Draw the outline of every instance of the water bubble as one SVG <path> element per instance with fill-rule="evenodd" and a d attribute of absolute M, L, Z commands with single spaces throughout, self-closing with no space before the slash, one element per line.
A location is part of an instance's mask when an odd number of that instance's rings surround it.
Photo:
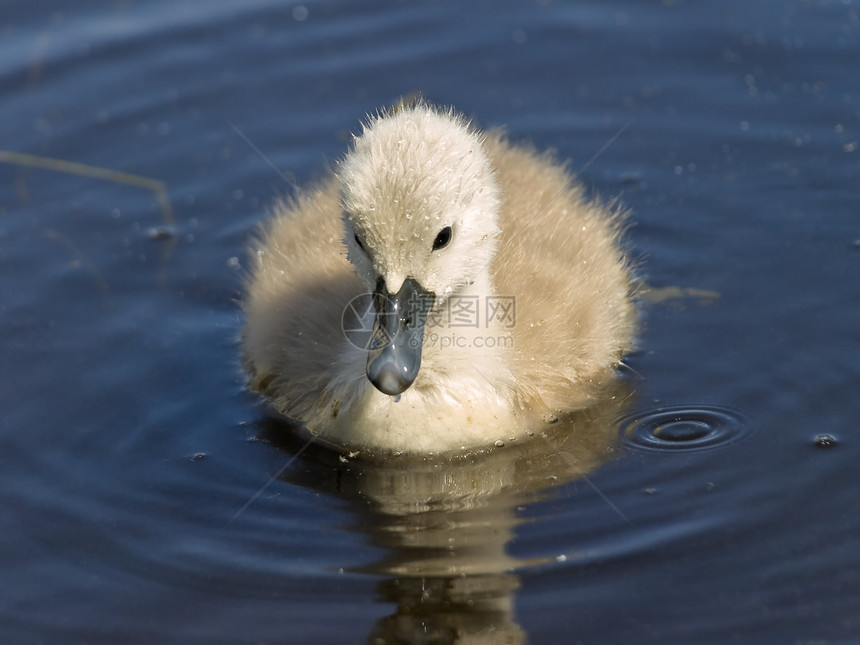
<path fill-rule="evenodd" d="M 814 439 L 814 443 L 815 447 L 820 448 L 831 448 L 837 446 L 837 439 L 833 435 L 827 434 L 817 434 Z"/>
<path fill-rule="evenodd" d="M 643 183 L 641 174 L 635 172 L 629 171 L 621 174 L 619 180 L 622 185 L 638 185 Z M 566 214 L 567 210 L 563 212 Z"/>
<path fill-rule="evenodd" d="M 747 432 L 748 424 L 743 416 L 736 411 L 728 408 L 707 406 L 661 408 L 632 415 L 623 420 L 621 426 L 625 443 L 633 447 L 652 450 L 697 450 L 729 445 L 743 437 Z"/>
<path fill-rule="evenodd" d="M 156 241 L 160 241 L 172 239 L 175 237 L 175 233 L 171 227 L 152 227 L 147 232 L 147 237 L 151 240 Z"/>

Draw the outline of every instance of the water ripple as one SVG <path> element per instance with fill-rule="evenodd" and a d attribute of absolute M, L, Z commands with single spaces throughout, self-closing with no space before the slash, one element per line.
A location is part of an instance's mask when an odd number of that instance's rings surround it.
<path fill-rule="evenodd" d="M 622 421 L 621 428 L 623 440 L 629 446 L 640 449 L 664 451 L 684 451 L 709 449 L 733 444 L 744 437 L 749 431 L 749 421 L 738 411 L 725 407 L 697 405 L 664 407 L 638 413 L 627 417 Z"/>

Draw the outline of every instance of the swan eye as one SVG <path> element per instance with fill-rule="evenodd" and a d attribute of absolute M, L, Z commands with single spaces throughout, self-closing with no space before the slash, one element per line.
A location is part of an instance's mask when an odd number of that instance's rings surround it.
<path fill-rule="evenodd" d="M 357 233 L 354 233 L 354 239 L 356 243 L 360 249 L 366 252 L 364 245 L 361 240 Z"/>
<path fill-rule="evenodd" d="M 450 243 L 452 236 L 452 228 L 449 226 L 445 226 L 438 234 L 435 239 L 432 247 L 434 251 L 441 249 L 445 247 Z"/>

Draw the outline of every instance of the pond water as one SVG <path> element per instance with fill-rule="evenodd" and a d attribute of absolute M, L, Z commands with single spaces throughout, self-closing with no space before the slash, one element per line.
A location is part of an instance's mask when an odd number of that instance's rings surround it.
<path fill-rule="evenodd" d="M 329 2 L 112 0 L 5 2 L 0 20 L 0 479 L 0 634 L 4 643 L 352 643 L 357 642 L 860 643 L 860 79 L 860 4 L 855 0 L 488 2 Z M 620 196 L 633 213 L 626 241 L 651 289 L 641 304 L 641 336 L 614 400 L 580 415 L 550 437 L 449 463 L 354 460 L 303 442 L 246 390 L 238 359 L 241 283 L 249 237 L 273 198 L 324 174 L 364 115 L 414 90 L 570 160 L 593 195 Z"/>

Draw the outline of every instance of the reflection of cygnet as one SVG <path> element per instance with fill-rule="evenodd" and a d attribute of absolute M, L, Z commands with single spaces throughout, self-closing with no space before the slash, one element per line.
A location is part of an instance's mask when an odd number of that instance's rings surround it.
<path fill-rule="evenodd" d="M 348 504 L 354 519 L 345 525 L 355 542 L 374 547 L 344 562 L 345 570 L 370 574 L 379 578 L 375 596 L 378 602 L 392 603 L 393 612 L 377 621 L 368 643 L 453 642 L 460 644 L 525 643 L 525 633 L 517 622 L 516 591 L 521 585 L 520 574 L 525 568 L 555 564 L 560 554 L 573 559 L 598 557 L 574 541 L 549 539 L 545 529 L 519 531 L 518 527 L 536 516 L 523 508 L 545 497 L 572 496 L 565 504 L 585 522 L 604 517 L 609 525 L 624 523 L 623 516 L 587 485 L 549 493 L 594 470 L 613 456 L 618 437 L 616 420 L 624 413 L 632 391 L 620 378 L 597 406 L 564 415 L 533 441 L 507 443 L 504 449 L 448 458 L 403 455 L 397 458 L 353 460 L 307 444 L 285 430 L 289 425 L 267 418 L 263 436 L 297 455 L 302 462 L 284 471 L 283 479 L 319 494 L 336 496 L 340 505 Z"/>
<path fill-rule="evenodd" d="M 459 116 L 418 101 L 370 119 L 331 178 L 292 201 L 276 204 L 273 219 L 256 243 L 245 303 L 244 355 L 252 386 L 265 394 L 285 416 L 304 422 L 312 434 L 341 446 L 373 452 L 438 452 L 487 446 L 526 436 L 542 418 L 590 404 L 610 377 L 631 340 L 634 325 L 629 270 L 618 244 L 619 215 L 616 210 L 586 199 L 569 174 L 549 157 L 509 144 L 499 134 L 480 134 Z M 354 311 L 361 301 L 370 315 L 356 318 L 367 331 L 364 344 L 344 332 L 345 311 Z"/>

